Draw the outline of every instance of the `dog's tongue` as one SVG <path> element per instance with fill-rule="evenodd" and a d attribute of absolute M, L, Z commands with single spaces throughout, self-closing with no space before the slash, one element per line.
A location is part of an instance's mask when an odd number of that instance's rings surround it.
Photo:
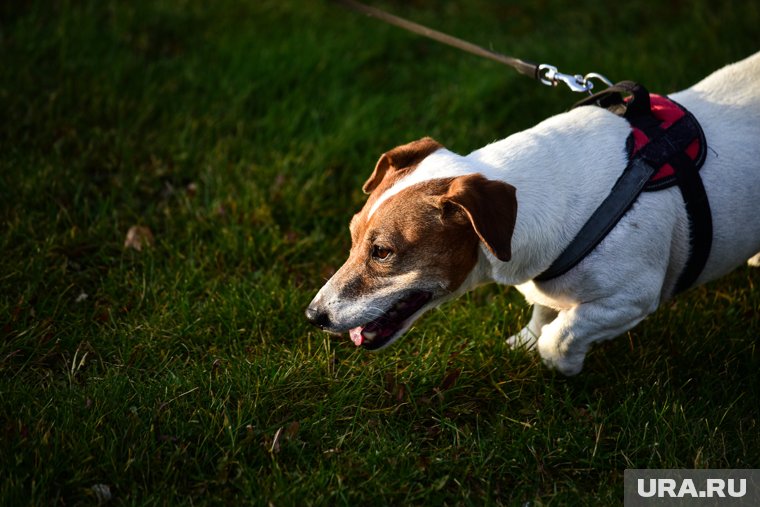
<path fill-rule="evenodd" d="M 357 347 L 361 345 L 363 341 L 362 331 L 363 327 L 359 326 L 349 330 L 350 337 L 353 342 Z"/>

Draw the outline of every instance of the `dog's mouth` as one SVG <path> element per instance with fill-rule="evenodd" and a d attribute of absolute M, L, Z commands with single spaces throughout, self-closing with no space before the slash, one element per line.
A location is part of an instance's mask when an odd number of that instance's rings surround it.
<path fill-rule="evenodd" d="M 356 346 L 362 346 L 369 350 L 375 350 L 384 346 L 404 328 L 408 319 L 420 310 L 426 304 L 430 301 L 432 294 L 424 291 L 416 291 L 407 295 L 392 305 L 390 309 L 379 317 L 364 325 L 349 329 L 350 338 Z"/>

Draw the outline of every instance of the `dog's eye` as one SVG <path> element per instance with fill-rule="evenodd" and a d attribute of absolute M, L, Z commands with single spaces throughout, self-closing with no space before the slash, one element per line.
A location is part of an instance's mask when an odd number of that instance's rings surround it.
<path fill-rule="evenodd" d="M 374 245 L 372 248 L 372 257 L 377 260 L 384 261 L 388 259 L 392 254 L 392 250 L 382 247 L 378 245 Z"/>

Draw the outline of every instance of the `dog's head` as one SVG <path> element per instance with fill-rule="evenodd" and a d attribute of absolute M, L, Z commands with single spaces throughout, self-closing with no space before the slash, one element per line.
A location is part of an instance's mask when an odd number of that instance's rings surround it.
<path fill-rule="evenodd" d="M 364 206 L 352 219 L 350 225 L 352 245 L 348 259 L 319 292 L 306 310 L 308 320 L 323 329 L 335 333 L 349 332 L 354 343 L 371 350 L 383 348 L 399 337 L 427 310 L 439 304 L 461 288 L 478 261 L 481 244 L 502 262 L 511 258 L 511 238 L 515 223 L 517 207 L 514 187 L 474 173 L 456 177 L 428 178 L 411 184 L 408 178 L 427 157 L 443 147 L 430 138 L 424 138 L 384 153 L 362 189 L 370 195 Z"/>

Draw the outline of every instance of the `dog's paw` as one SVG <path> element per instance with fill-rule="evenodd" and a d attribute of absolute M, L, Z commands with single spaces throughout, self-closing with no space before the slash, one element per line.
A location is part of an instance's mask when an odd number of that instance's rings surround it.
<path fill-rule="evenodd" d="M 579 374 L 582 370 L 586 354 L 586 349 L 575 347 L 567 347 L 567 344 L 558 343 L 555 340 L 545 339 L 542 333 L 542 338 L 538 340 L 537 347 L 539 353 L 545 365 L 550 368 L 554 369 L 566 376 L 573 376 Z"/>
<path fill-rule="evenodd" d="M 535 349 L 537 341 L 537 337 L 527 326 L 521 330 L 521 331 L 507 339 L 507 344 L 513 348 L 525 348 L 529 350 Z"/>
<path fill-rule="evenodd" d="M 582 372 L 585 356 L 574 358 L 546 358 L 542 356 L 543 363 L 548 367 L 557 371 L 565 376 L 574 376 Z"/>

